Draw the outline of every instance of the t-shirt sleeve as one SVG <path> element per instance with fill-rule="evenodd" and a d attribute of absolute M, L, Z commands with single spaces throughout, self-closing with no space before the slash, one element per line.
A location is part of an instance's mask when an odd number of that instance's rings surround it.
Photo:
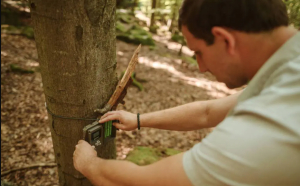
<path fill-rule="evenodd" d="M 296 174 L 300 172 L 300 150 L 294 145 L 300 145 L 299 138 L 300 137 L 282 129 L 262 116 L 255 113 L 246 113 L 233 116 L 227 118 L 215 128 L 213 132 L 208 135 L 202 142 L 197 144 L 183 155 L 183 166 L 186 174 L 194 186 L 224 185 L 296 185 L 300 185 L 300 177 Z"/>

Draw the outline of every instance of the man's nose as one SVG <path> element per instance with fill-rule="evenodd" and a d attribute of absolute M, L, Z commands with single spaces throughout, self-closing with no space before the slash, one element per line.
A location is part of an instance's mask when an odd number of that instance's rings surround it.
<path fill-rule="evenodd" d="M 200 57 L 196 57 L 197 59 L 198 64 L 200 72 L 204 73 L 204 72 L 208 71 L 208 70 L 203 61 Z"/>

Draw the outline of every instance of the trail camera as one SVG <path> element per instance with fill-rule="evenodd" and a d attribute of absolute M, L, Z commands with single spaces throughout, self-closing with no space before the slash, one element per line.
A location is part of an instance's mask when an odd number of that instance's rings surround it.
<path fill-rule="evenodd" d="M 103 123 L 98 123 L 98 121 L 93 122 L 93 123 L 88 125 L 83 128 L 83 139 L 89 143 L 89 144 L 94 146 L 97 147 L 102 145 L 106 143 L 111 140 L 113 140 L 116 136 L 116 128 L 111 124 L 114 122 L 118 122 L 116 121 L 110 121 Z"/>

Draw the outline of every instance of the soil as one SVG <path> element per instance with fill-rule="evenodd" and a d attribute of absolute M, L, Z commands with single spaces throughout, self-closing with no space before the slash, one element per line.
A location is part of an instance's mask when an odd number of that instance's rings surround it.
<path fill-rule="evenodd" d="M 58 177 L 55 164 L 55 160 L 50 130 L 48 124 L 48 116 L 44 105 L 45 101 L 42 85 L 35 42 L 20 35 L 10 35 L 1 33 L 1 40 L 1 179 L 19 185 L 58 185 Z M 222 83 L 217 82 L 210 73 L 200 74 L 196 64 L 191 64 L 177 55 L 180 45 L 155 36 L 157 43 L 155 50 L 150 50 L 148 46 L 143 46 L 139 56 L 139 62 L 136 68 L 136 78 L 142 83 L 144 90 L 140 91 L 136 86 L 129 87 L 125 100 L 126 104 L 117 108 L 122 109 L 135 113 L 145 113 L 168 108 L 195 101 L 213 99 L 223 97 L 234 93 L 239 90 L 230 90 Z M 143 128 L 139 131 L 118 131 L 116 139 L 117 153 L 117 159 L 125 159 L 127 154 L 136 146 L 143 146 L 159 148 L 171 148 L 182 151 L 188 150 L 202 139 L 212 129 L 207 129 L 196 131 L 182 132 Z M 117 71 L 119 75 L 125 70 L 132 55 L 137 46 L 117 41 Z M 33 69 L 35 73 L 16 73 L 11 70 L 12 63 L 24 69 Z M 185 46 L 183 52 L 190 53 Z"/>

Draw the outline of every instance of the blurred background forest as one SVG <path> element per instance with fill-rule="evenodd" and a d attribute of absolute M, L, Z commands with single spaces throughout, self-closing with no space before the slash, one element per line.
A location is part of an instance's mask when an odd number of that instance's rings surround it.
<path fill-rule="evenodd" d="M 185 46 L 185 42 L 177 27 L 178 11 L 183 0 L 117 0 L 116 24 L 117 50 L 117 72 L 120 76 L 126 68 L 135 48 L 141 43 L 143 47 L 139 56 L 139 62 L 136 68 L 134 84 L 129 88 L 125 100 L 126 104 L 117 108 L 122 109 L 135 113 L 145 113 L 168 108 L 198 100 L 205 100 L 223 97 L 237 92 L 239 89 L 230 90 L 222 83 L 217 82 L 213 76 L 208 73 L 200 74 L 193 53 Z M 1 185 L 58 185 L 58 180 L 50 130 L 47 123 L 48 117 L 44 106 L 45 100 L 43 93 L 42 83 L 34 37 L 34 32 L 31 26 L 29 7 L 27 1 L 13 0 L 1 0 Z M 149 164 L 162 158 L 187 150 L 200 141 L 211 129 L 187 132 L 179 132 L 150 129 L 143 129 L 139 131 L 118 131 L 116 140 L 117 152 L 117 159 L 125 159 L 141 165 Z M 300 25 L 300 0 L 283 0 L 287 7 L 291 25 L 299 29 Z"/>

